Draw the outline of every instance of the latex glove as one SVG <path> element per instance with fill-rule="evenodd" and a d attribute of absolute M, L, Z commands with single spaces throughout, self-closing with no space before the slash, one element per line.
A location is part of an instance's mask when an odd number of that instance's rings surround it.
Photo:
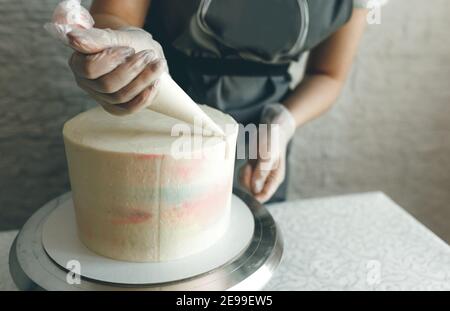
<path fill-rule="evenodd" d="M 285 178 L 286 172 L 286 154 L 288 143 L 294 134 L 296 127 L 295 121 L 291 113 L 281 104 L 272 104 L 266 106 L 262 113 L 261 124 L 266 125 L 259 128 L 258 142 L 250 142 L 250 148 L 257 148 L 257 152 L 258 158 L 249 160 L 249 162 L 243 166 L 240 172 L 240 181 L 242 185 L 254 195 L 257 200 L 263 203 L 268 201 L 274 194 Z"/>
<path fill-rule="evenodd" d="M 61 2 L 55 11 L 53 23 L 54 27 L 60 29 L 58 37 L 68 44 L 76 51 L 71 57 L 69 63 L 74 74 L 77 84 L 99 103 L 105 110 L 115 115 L 124 115 L 135 112 L 149 106 L 157 94 L 157 81 L 161 74 L 168 71 L 163 51 L 159 43 L 154 40 L 150 34 L 140 28 L 128 27 L 117 30 L 92 28 L 91 23 L 84 23 L 74 27 L 69 24 L 64 27 L 64 22 L 71 23 L 69 19 L 76 20 L 85 20 L 86 13 L 92 19 L 87 11 L 76 6 L 67 6 L 65 2 L 74 2 L 70 0 Z M 47 24 L 45 28 L 49 29 L 53 28 Z M 78 14 L 83 16 L 74 17 Z"/>
<path fill-rule="evenodd" d="M 166 61 L 161 46 L 154 40 L 150 34 L 139 28 L 129 27 L 118 30 L 102 29 L 74 30 L 68 34 L 69 44 L 77 51 L 73 54 L 69 63 L 78 85 L 94 98 L 105 110 L 115 115 L 124 115 L 135 112 L 150 106 L 157 94 L 157 81 L 163 72 L 168 72 Z"/>

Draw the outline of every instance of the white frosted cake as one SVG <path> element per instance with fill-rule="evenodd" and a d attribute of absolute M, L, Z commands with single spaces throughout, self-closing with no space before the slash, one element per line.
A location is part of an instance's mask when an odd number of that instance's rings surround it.
<path fill-rule="evenodd" d="M 173 125 L 181 123 L 175 119 L 147 110 L 125 117 L 113 117 L 98 107 L 81 114 L 66 123 L 63 131 L 74 203 L 79 238 L 89 249 L 101 255 L 119 260 L 142 262 L 152 262 L 178 259 L 203 250 L 217 242 L 228 229 L 233 177 L 235 150 L 238 129 L 234 120 L 229 116 L 205 106 L 203 110 L 223 129 L 227 128 L 225 137 L 207 137 L 199 135 L 185 136 L 183 145 L 179 137 L 170 136 Z M 181 145 L 185 148 L 181 155 L 172 153 L 182 148 L 173 148 Z"/>

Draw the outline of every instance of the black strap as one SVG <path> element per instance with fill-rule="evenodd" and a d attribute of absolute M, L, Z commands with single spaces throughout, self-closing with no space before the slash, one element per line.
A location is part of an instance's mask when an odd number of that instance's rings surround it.
<path fill-rule="evenodd" d="M 250 77 L 271 76 L 284 76 L 288 75 L 288 71 L 290 64 L 269 64 L 237 59 L 221 59 L 215 58 L 193 57 L 189 57 L 177 51 L 174 56 L 177 58 L 179 64 L 183 64 L 189 71 L 206 75 L 229 76 L 246 76 Z"/>

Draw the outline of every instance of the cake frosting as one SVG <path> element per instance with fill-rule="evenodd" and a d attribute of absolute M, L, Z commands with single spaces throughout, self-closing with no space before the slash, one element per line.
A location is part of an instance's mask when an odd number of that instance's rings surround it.
<path fill-rule="evenodd" d="M 126 117 L 114 117 L 98 107 L 82 113 L 66 123 L 63 132 L 73 196 L 79 238 L 89 249 L 101 255 L 119 260 L 142 262 L 162 261 L 178 259 L 203 250 L 218 241 L 228 229 L 233 177 L 233 170 L 238 126 L 231 117 L 209 107 L 201 106 L 202 110 L 226 132 L 225 137 L 206 137 L 194 133 L 182 137 L 170 135 L 179 121 L 150 110 L 146 110 Z M 183 149 L 182 156 L 173 153 L 180 141 L 188 149 Z"/>

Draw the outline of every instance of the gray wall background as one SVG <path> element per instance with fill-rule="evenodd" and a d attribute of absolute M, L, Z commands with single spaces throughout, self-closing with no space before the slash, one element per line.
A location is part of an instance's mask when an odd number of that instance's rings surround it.
<path fill-rule="evenodd" d="M 450 44 L 448 37 L 450 5 L 448 0 L 392 0 L 383 12 L 381 25 L 370 26 L 366 33 L 344 92 L 332 111 L 322 118 L 298 130 L 294 142 L 294 152 L 290 160 L 293 173 L 289 192 L 292 199 L 377 190 L 385 192 L 437 234 L 450 241 Z M 33 211 L 50 199 L 69 189 L 61 132 L 64 121 L 93 104 L 75 85 L 66 63 L 69 52 L 45 34 L 41 27 L 50 17 L 57 0 L 34 1 L 24 0 L 0 0 L 0 166 L 0 231 L 19 227 Z"/>

